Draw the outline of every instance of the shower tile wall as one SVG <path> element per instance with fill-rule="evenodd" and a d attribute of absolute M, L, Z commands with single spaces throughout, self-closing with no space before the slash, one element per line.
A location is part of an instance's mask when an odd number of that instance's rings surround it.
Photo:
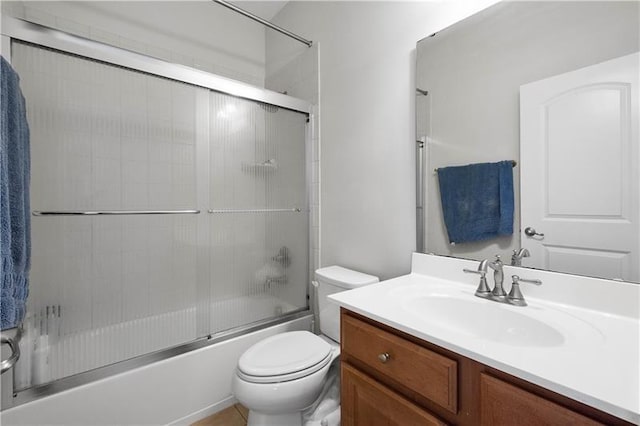
<path fill-rule="evenodd" d="M 311 144 L 310 157 L 311 183 L 310 217 L 311 227 L 311 234 L 310 241 L 312 253 L 311 277 L 315 270 L 321 266 L 320 235 L 320 138 L 319 134 L 320 110 L 318 103 L 313 105 L 312 110 L 311 124 L 310 128 L 311 136 L 309 139 Z"/>

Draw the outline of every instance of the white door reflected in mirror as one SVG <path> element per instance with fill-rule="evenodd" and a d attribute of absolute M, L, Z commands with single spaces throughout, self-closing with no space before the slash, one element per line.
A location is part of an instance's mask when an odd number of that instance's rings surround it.
<path fill-rule="evenodd" d="M 532 252 L 530 267 L 633 281 L 640 281 L 640 210 L 638 203 L 640 188 L 640 151 L 638 138 L 640 54 L 636 53 L 520 86 L 521 150 L 521 200 L 522 246 Z"/>

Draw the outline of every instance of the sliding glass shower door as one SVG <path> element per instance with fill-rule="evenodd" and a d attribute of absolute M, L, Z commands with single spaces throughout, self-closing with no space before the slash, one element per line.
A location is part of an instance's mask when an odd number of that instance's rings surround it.
<path fill-rule="evenodd" d="M 210 145 L 210 223 L 211 295 L 214 302 L 211 312 L 211 331 L 216 332 L 296 310 L 306 305 L 306 285 L 298 284 L 306 281 L 308 266 L 308 233 L 305 167 L 305 147 L 300 138 L 305 134 L 306 116 L 299 113 L 264 104 L 212 92 L 211 98 Z"/>
<path fill-rule="evenodd" d="M 308 277 L 308 220 L 305 161 L 305 114 L 214 92 L 208 89 L 15 41 L 12 47 L 13 65 L 20 74 L 31 131 L 32 169 L 32 267 L 28 312 L 21 343 L 22 357 L 16 368 L 16 390 L 24 389 L 229 330 L 305 308 Z"/>

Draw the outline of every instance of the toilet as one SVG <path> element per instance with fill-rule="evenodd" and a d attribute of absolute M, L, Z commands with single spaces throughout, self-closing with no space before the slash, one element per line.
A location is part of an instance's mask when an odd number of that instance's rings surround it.
<path fill-rule="evenodd" d="M 232 383 L 233 392 L 238 401 L 250 410 L 248 421 L 248 426 L 300 426 L 302 422 L 302 412 L 313 404 L 320 394 L 328 371 L 333 361 L 339 356 L 340 324 L 339 307 L 326 299 L 330 294 L 379 282 L 377 277 L 337 266 L 331 266 L 316 270 L 319 316 L 321 336 L 305 331 L 296 331 L 281 333 L 267 338 L 255 344 L 244 352 L 239 359 Z"/>

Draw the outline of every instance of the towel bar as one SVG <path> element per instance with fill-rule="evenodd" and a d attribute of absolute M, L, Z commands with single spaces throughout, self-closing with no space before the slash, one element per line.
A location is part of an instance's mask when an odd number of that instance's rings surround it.
<path fill-rule="evenodd" d="M 517 162 L 515 160 L 511 160 L 512 166 L 512 167 L 516 167 L 517 166 Z M 434 171 L 436 173 L 437 173 L 439 168 L 435 168 Z"/>
<path fill-rule="evenodd" d="M 280 212 L 293 212 L 298 213 L 302 211 L 300 208 L 291 208 L 287 209 L 216 209 L 208 209 L 208 213 L 214 214 L 227 213 L 257 213 Z"/>
<path fill-rule="evenodd" d="M 155 215 L 178 214 L 199 214 L 201 210 L 112 210 L 90 211 L 79 211 L 70 210 L 66 211 L 33 211 L 32 216 L 86 216 L 109 215 Z"/>

